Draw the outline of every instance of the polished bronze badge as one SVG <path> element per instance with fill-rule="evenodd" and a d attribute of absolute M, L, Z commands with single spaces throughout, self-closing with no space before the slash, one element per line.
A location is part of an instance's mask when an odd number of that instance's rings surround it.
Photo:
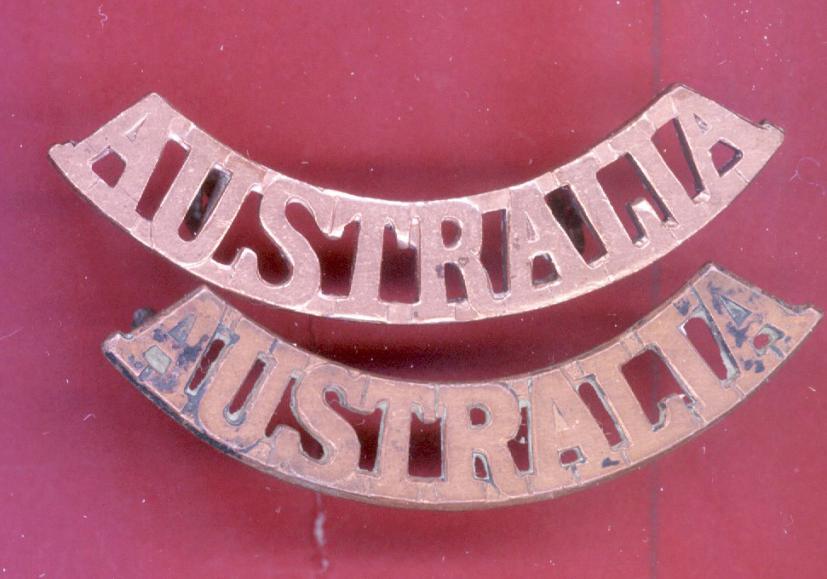
<path fill-rule="evenodd" d="M 530 181 L 505 189 L 455 199 L 407 203 L 365 198 L 312 186 L 252 162 L 212 138 L 153 93 L 80 142 L 53 146 L 49 155 L 79 192 L 139 241 L 207 281 L 265 303 L 315 315 L 393 323 L 425 323 L 479 319 L 522 312 L 558 303 L 611 283 L 650 264 L 687 239 L 725 208 L 758 173 L 782 142 L 782 131 L 769 124 L 755 125 L 685 87 L 673 87 L 624 128 L 577 159 Z M 344 295 L 325 291 L 317 249 L 286 216 L 292 204 L 308 210 L 321 236 L 339 238 L 349 226 L 358 228 L 358 243 Z M 244 246 L 225 256 L 221 246 L 244 204 L 255 200 L 260 226 L 271 247 L 285 261 L 284 276 L 271 280 L 261 272 L 263 256 Z M 631 164 L 653 201 L 639 199 L 627 206 L 636 231 L 628 232 L 600 181 L 601 172 L 616 163 Z M 411 298 L 391 299 L 381 292 L 383 264 L 392 250 L 414 251 Z M 694 181 L 688 191 L 652 140 L 660 130 L 675 125 Z M 162 202 L 147 201 L 146 189 L 171 145 L 185 157 Z M 492 216 L 502 238 L 497 281 L 482 259 L 484 224 Z M 108 159 L 121 168 L 113 174 L 101 175 L 95 168 Z M 458 278 L 465 291 L 451 296 L 446 280 Z M 712 156 L 716 147 L 729 152 L 722 162 Z M 590 250 L 586 251 L 585 234 L 589 234 Z"/>
<path fill-rule="evenodd" d="M 822 316 L 815 309 L 787 306 L 716 267 L 708 266 L 659 309 L 612 341 L 582 356 L 534 373 L 496 381 L 461 384 L 422 383 L 381 377 L 343 367 L 284 342 L 243 316 L 207 289 L 199 290 L 129 334 L 115 334 L 104 343 L 105 355 L 138 389 L 188 429 L 217 448 L 276 477 L 341 496 L 388 505 L 440 509 L 480 508 L 554 497 L 628 470 L 693 436 L 739 404 L 794 352 Z M 641 355 L 654 355 L 679 385 L 680 393 L 660 399 L 658 417 L 648 417 L 623 371 Z M 411 458 L 413 423 L 435 425 L 438 461 L 433 472 L 417 472 Z M 364 431 L 354 427 L 353 416 L 366 417 L 380 415 L 373 460 L 363 461 Z M 691 324 L 700 325 L 715 349 L 711 359 L 698 348 L 688 334 Z M 526 453 L 523 461 L 515 458 L 515 444 Z M 278 409 L 289 408 L 287 421 Z"/>

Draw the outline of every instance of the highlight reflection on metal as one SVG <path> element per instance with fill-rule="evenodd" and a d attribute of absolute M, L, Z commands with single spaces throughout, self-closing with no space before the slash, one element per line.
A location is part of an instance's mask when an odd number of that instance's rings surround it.
<path fill-rule="evenodd" d="M 628 470 L 684 441 L 739 404 L 791 355 L 822 317 L 815 309 L 787 306 L 711 265 L 664 305 L 616 339 L 574 360 L 531 374 L 483 383 L 431 384 L 377 377 L 332 363 L 283 342 L 249 320 L 205 288 L 197 291 L 130 334 L 115 334 L 103 344 L 107 357 L 149 398 L 201 438 L 242 461 L 279 478 L 339 495 L 387 505 L 442 509 L 478 508 L 553 497 Z M 659 401 L 659 419 L 649 419 L 624 373 L 639 355 L 653 355 L 675 379 L 681 391 Z M 430 477 L 418 476 L 412 452 L 418 421 L 436 426 L 436 467 Z M 686 330 L 693 322 L 708 334 L 719 369 Z M 371 439 L 358 425 L 378 412 L 382 416 Z M 364 460 L 369 438 L 374 441 L 372 460 Z M 586 402 L 587 390 L 596 395 L 597 410 Z M 522 465 L 518 465 L 516 452 L 528 453 Z M 320 451 L 315 456 L 307 450 L 309 441 Z"/>
<path fill-rule="evenodd" d="M 766 163 L 782 142 L 782 131 L 768 124 L 754 125 L 686 87 L 671 88 L 638 118 L 578 159 L 521 185 L 462 198 L 410 203 L 363 198 L 303 183 L 250 161 L 212 138 L 153 93 L 77 144 L 55 145 L 49 153 L 54 162 L 83 195 L 141 242 L 209 282 L 269 304 L 316 315 L 394 323 L 426 323 L 487 318 L 536 309 L 578 296 L 639 270 L 679 245 L 726 207 Z M 323 291 L 318 249 L 287 219 L 286 210 L 295 203 L 310 211 L 323 238 L 341 238 L 349 223 L 358 228 L 358 243 L 344 296 Z M 629 235 L 598 179 L 598 172 L 616 162 L 631 163 L 655 202 L 638 199 L 628 207 L 638 233 Z M 221 261 L 215 256 L 245 201 L 259 200 L 259 224 L 271 250 L 259 256 L 245 245 Z M 393 247 L 414 251 L 414 298 L 396 300 L 381 293 L 383 265 Z M 158 208 L 146 202 L 145 189 L 170 141 L 185 148 L 186 160 Z M 657 130 L 673 123 L 683 143 L 688 168 L 694 175 L 696 191 L 687 191 L 653 141 Z M 482 255 L 484 214 L 496 213 L 500 240 L 500 280 L 495 283 Z M 263 277 L 262 260 L 282 258 L 287 273 L 275 280 Z M 595 237 L 595 255 L 583 254 L 583 238 L 571 226 L 570 215 Z M 107 158 L 122 166 L 122 174 L 103 180 L 93 166 Z M 448 295 L 447 277 L 464 282 L 464 294 Z M 720 146 L 731 153 L 729 162 L 716 164 L 711 151 Z"/>

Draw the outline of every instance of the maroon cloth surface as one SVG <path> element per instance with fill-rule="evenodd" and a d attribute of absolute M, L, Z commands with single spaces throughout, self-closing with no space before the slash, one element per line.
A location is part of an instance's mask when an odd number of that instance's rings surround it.
<path fill-rule="evenodd" d="M 650 312 L 710 260 L 791 303 L 826 307 L 827 131 L 827 7 L 820 1 L 682 2 L 620 0 L 601 2 L 135 2 L 117 1 L 29 2 L 8 0 L 0 5 L 0 409 L 0 569 L 11 577 L 335 576 L 538 575 L 568 577 L 824 577 L 827 439 L 826 324 L 752 397 L 721 422 L 667 456 L 611 482 L 552 501 L 482 512 L 446 513 L 394 510 L 323 496 L 270 478 L 215 451 L 172 422 L 128 384 L 103 358 L 99 345 L 111 331 L 126 330 L 136 307 L 168 307 L 202 282 L 137 243 L 75 193 L 46 158 L 50 144 L 81 139 L 149 92 L 158 92 L 208 132 L 251 158 L 301 180 L 368 196 L 411 200 L 458 196 L 525 181 L 582 153 L 635 115 L 668 85 L 680 81 L 753 121 L 766 118 L 786 130 L 786 141 L 761 174 L 719 218 L 655 265 L 588 296 L 540 311 L 493 321 L 426 327 L 392 327 L 313 319 L 221 294 L 277 334 L 324 356 L 383 374 L 441 381 L 490 378 L 536 369 L 598 346 Z"/>

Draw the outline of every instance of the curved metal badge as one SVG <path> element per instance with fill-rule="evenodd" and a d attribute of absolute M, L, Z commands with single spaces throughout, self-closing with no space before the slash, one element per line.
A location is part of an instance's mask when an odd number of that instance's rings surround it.
<path fill-rule="evenodd" d="M 338 495 L 394 506 L 445 509 L 485 507 L 552 497 L 626 471 L 686 440 L 738 405 L 787 359 L 822 317 L 815 309 L 789 307 L 710 265 L 671 300 L 615 340 L 566 363 L 523 376 L 483 383 L 442 385 L 395 380 L 362 373 L 325 360 L 283 342 L 249 320 L 205 288 L 197 291 L 131 334 L 115 334 L 104 343 L 105 354 L 145 395 L 201 438 L 237 458 L 276 477 Z M 654 356 L 678 385 L 679 392 L 660 399 L 658 416 L 649 418 L 632 387 L 626 370 L 641 356 Z M 416 469 L 413 454 L 418 430 L 413 425 L 432 425 L 437 458 L 435 468 L 426 473 Z M 715 352 L 696 347 L 691 326 L 700 324 Z M 377 430 L 373 435 L 373 455 L 366 457 L 369 434 L 359 425 L 379 416 Z"/>
<path fill-rule="evenodd" d="M 558 303 L 606 285 L 640 269 L 672 250 L 711 220 L 746 187 L 782 143 L 783 132 L 769 124 L 755 125 L 681 85 L 668 91 L 630 124 L 579 158 L 534 180 L 508 188 L 456 199 L 408 203 L 365 198 L 311 186 L 250 161 L 212 138 L 153 93 L 77 144 L 54 145 L 49 156 L 72 183 L 89 200 L 141 242 L 209 282 L 266 303 L 316 315 L 394 323 L 426 323 L 487 318 L 526 311 Z M 288 208 L 296 203 L 310 212 L 320 239 L 340 239 L 350 223 L 358 230 L 358 242 L 344 296 L 324 290 L 318 248 L 287 217 Z M 600 172 L 620 162 L 634 168 L 653 202 L 639 199 L 627 206 L 637 233 L 628 232 L 600 181 Z M 695 191 L 687 191 L 652 139 L 662 127 L 675 124 L 695 183 Z M 252 200 L 269 254 L 256 253 L 244 244 L 220 251 L 242 208 Z M 389 298 L 380 291 L 388 252 L 410 251 L 412 298 Z M 162 152 L 176 144 L 186 158 L 162 201 L 147 200 L 147 185 L 164 164 Z M 483 256 L 484 224 L 491 216 L 497 224 L 499 275 L 494 275 Z M 276 256 L 284 262 L 284 274 L 276 280 L 263 275 L 262 260 Z M 96 173 L 97 162 L 108 159 L 120 168 L 105 178 Z M 721 147 L 729 152 L 726 162 L 715 162 L 713 150 Z M 465 287 L 458 295 L 450 295 L 448 277 Z M 585 232 L 596 250 L 586 253 Z"/>

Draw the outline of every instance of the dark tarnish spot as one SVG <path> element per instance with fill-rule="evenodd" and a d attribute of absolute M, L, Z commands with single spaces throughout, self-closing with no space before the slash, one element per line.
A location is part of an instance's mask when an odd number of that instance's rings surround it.
<path fill-rule="evenodd" d="M 747 309 L 736 302 L 733 296 L 741 294 L 736 290 L 730 290 L 722 291 L 721 288 L 709 282 L 708 289 L 712 297 L 712 303 L 713 307 L 718 314 L 727 314 L 739 327 L 752 312 Z"/>
<path fill-rule="evenodd" d="M 129 354 L 128 359 L 129 364 L 131 368 L 133 368 L 137 373 L 144 369 L 145 364 L 138 359 L 132 354 Z"/>
<path fill-rule="evenodd" d="M 608 457 L 607 457 L 602 461 L 601 465 L 603 468 L 607 468 L 621 464 L 620 463 L 620 461 L 617 461 L 612 459 Z"/>
<path fill-rule="evenodd" d="M 153 330 L 153 338 L 156 342 L 161 343 L 165 342 L 167 338 L 167 334 L 161 329 L 163 328 L 158 327 Z"/>
<path fill-rule="evenodd" d="M 195 362 L 199 357 L 208 338 L 209 337 L 204 334 L 194 346 L 186 346 L 176 360 L 176 365 L 181 368 L 185 367 Z"/>
<path fill-rule="evenodd" d="M 763 373 L 765 369 L 765 367 L 762 361 L 758 360 L 756 360 L 755 365 L 755 373 Z"/>
<path fill-rule="evenodd" d="M 747 328 L 739 330 L 732 322 L 728 322 L 726 326 L 727 331 L 735 340 L 736 347 L 740 348 L 746 341 L 747 337 L 746 332 Z"/>
<path fill-rule="evenodd" d="M 722 304 L 729 315 L 733 320 L 737 326 L 741 326 L 743 323 L 752 313 L 751 311 L 745 308 L 732 299 L 722 296 L 721 299 Z"/>
<path fill-rule="evenodd" d="M 748 359 L 744 362 L 744 366 L 746 370 L 750 370 L 753 366 L 754 365 L 754 361 L 752 359 Z"/>
<path fill-rule="evenodd" d="M 170 392 L 174 390 L 177 384 L 177 378 L 178 378 L 174 372 L 168 372 L 163 375 L 161 375 L 153 371 L 153 375 L 150 381 L 155 388 L 159 391 L 166 392 Z"/>
<path fill-rule="evenodd" d="M 710 282 L 707 286 L 708 290 L 712 297 L 713 307 L 718 314 L 723 314 L 723 306 L 721 302 L 720 297 L 721 289 L 717 286 Z"/>
<path fill-rule="evenodd" d="M 437 273 L 438 278 L 443 279 L 445 275 L 445 273 L 444 264 L 440 264 L 435 267 L 436 275 Z"/>
<path fill-rule="evenodd" d="M 179 322 L 169 333 L 169 334 L 174 340 L 180 344 L 184 344 L 185 343 L 194 324 L 194 315 L 189 315 Z"/>
<path fill-rule="evenodd" d="M 674 306 L 680 314 L 685 316 L 688 314 L 690 305 L 689 301 L 685 298 L 684 298 L 673 304 Z"/>

